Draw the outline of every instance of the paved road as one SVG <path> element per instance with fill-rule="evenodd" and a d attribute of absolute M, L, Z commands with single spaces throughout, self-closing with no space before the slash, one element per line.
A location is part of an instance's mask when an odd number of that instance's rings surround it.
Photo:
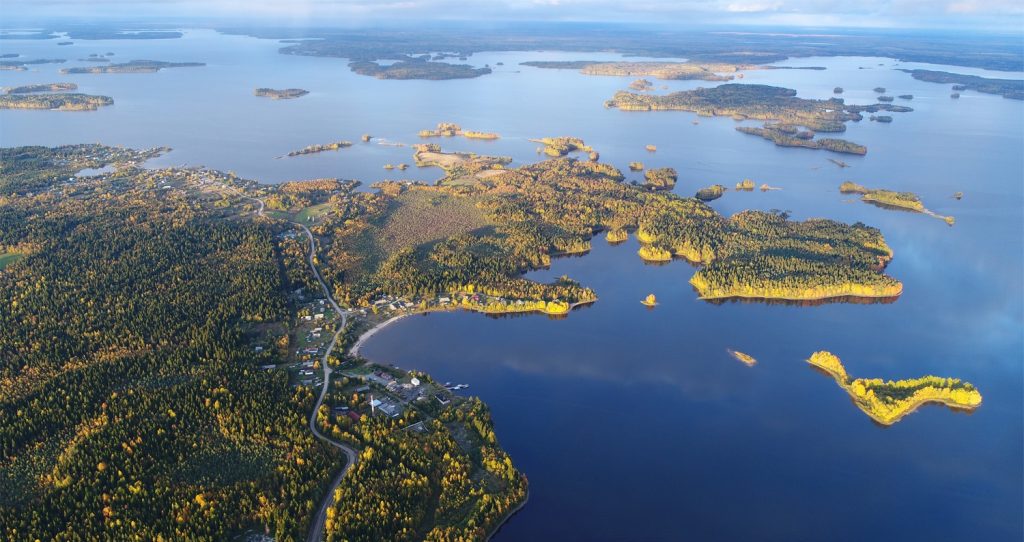
<path fill-rule="evenodd" d="M 319 283 L 327 300 L 335 311 L 336 319 L 340 318 L 340 324 L 321 360 L 324 376 L 323 384 L 309 420 L 309 428 L 315 437 L 341 450 L 346 457 L 346 465 L 333 480 L 321 503 L 316 516 L 310 526 L 307 542 L 322 542 L 324 538 L 324 531 L 327 510 L 332 503 L 334 491 L 358 460 L 358 453 L 354 448 L 329 438 L 321 433 L 316 425 L 317 415 L 329 389 L 332 370 L 328 360 L 345 328 L 349 314 L 336 303 L 314 262 L 316 250 L 316 241 L 310 230 L 302 223 L 294 223 L 304 231 L 310 243 L 308 263 Z M 222 185 L 226 188 L 231 188 L 243 198 L 258 203 L 256 215 L 264 216 L 265 205 L 262 200 L 245 196 L 236 188 Z"/>
<path fill-rule="evenodd" d="M 328 287 L 314 263 L 316 248 L 316 241 L 309 229 L 300 223 L 296 223 L 306 234 L 310 243 L 310 250 L 308 256 L 308 262 L 323 291 L 326 298 L 340 319 L 340 324 L 321 360 L 324 376 L 323 385 L 309 420 L 309 428 L 315 437 L 334 446 L 342 451 L 346 456 L 346 464 L 342 471 L 335 477 L 324 496 L 316 516 L 311 524 L 307 542 L 321 542 L 324 538 L 324 529 L 328 507 L 332 504 L 334 491 L 354 465 L 358 458 L 358 452 L 353 448 L 329 438 L 321 433 L 316 426 L 317 415 L 329 389 L 332 370 L 328 360 L 347 324 L 348 312 L 341 309 L 332 296 Z M 261 205 L 259 213 L 263 214 Z"/>

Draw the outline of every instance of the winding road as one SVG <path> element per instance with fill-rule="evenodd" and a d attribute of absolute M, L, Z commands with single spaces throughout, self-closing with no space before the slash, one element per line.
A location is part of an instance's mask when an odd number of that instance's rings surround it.
<path fill-rule="evenodd" d="M 305 225 L 293 222 L 304 231 L 310 241 L 310 250 L 308 256 L 308 262 L 323 291 L 326 298 L 340 318 L 340 324 L 323 356 L 321 363 L 324 373 L 323 385 L 309 420 L 309 428 L 315 437 L 341 450 L 346 456 L 346 465 L 334 479 L 324 496 L 316 516 L 310 526 L 307 542 L 321 542 L 324 538 L 324 530 L 327 510 L 332 502 L 334 492 L 344 477 L 355 464 L 358 458 L 358 453 L 354 448 L 329 438 L 321 433 L 316 426 L 316 417 L 329 389 L 332 370 L 328 360 L 347 324 L 348 312 L 342 310 L 334 299 L 314 262 L 316 242 L 311 232 Z"/>
<path fill-rule="evenodd" d="M 336 320 L 340 317 L 340 324 L 321 360 L 324 376 L 323 384 L 309 419 L 309 428 L 315 437 L 341 450 L 346 457 L 346 465 L 332 481 L 322 500 L 317 513 L 310 526 L 307 542 L 323 542 L 327 510 L 332 503 L 334 491 L 358 460 L 358 453 L 354 448 L 329 438 L 320 432 L 316 425 L 317 415 L 329 389 L 332 370 L 328 360 L 347 324 L 349 313 L 345 311 L 337 304 L 314 262 L 316 251 L 316 241 L 310 230 L 303 223 L 291 222 L 304 231 L 309 241 L 308 263 L 321 287 L 326 298 L 335 312 Z M 264 216 L 265 205 L 262 200 L 243 195 L 237 188 L 221 185 L 235 191 L 240 197 L 257 203 L 256 215 Z"/>

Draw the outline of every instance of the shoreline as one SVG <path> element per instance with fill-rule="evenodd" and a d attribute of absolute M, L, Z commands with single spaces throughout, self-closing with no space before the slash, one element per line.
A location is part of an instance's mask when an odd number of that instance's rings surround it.
<path fill-rule="evenodd" d="M 349 350 L 349 355 L 358 356 L 360 350 L 366 341 L 368 340 L 379 331 L 397 321 L 416 313 L 397 315 L 377 324 L 360 334 L 357 340 Z"/>
<path fill-rule="evenodd" d="M 868 295 L 843 293 L 837 294 L 831 294 L 814 297 L 794 297 L 743 295 L 730 295 L 708 296 L 698 295 L 698 299 L 707 301 L 737 299 L 776 301 L 790 301 L 794 302 L 813 301 L 824 301 L 839 298 L 847 298 L 871 300 L 881 300 L 900 297 L 903 292 L 902 282 L 897 293 L 889 294 Z"/>
<path fill-rule="evenodd" d="M 415 315 L 426 315 L 436 313 L 442 313 L 464 311 L 475 313 L 487 316 L 527 314 L 543 314 L 549 316 L 565 316 L 578 307 L 595 303 L 597 299 L 586 301 L 580 301 L 570 304 L 567 312 L 550 312 L 538 309 L 518 311 L 509 311 L 493 312 L 455 305 L 445 308 L 435 308 L 411 312 L 395 316 L 381 322 L 364 331 L 348 351 L 349 355 L 358 356 L 361 349 L 370 338 L 382 329 L 404 318 Z"/>
<path fill-rule="evenodd" d="M 483 542 L 489 542 L 501 529 L 508 522 L 519 512 L 523 509 L 528 502 L 530 497 L 529 485 L 527 482 L 527 488 L 525 498 L 516 506 L 508 511 L 505 515 L 485 537 Z"/>

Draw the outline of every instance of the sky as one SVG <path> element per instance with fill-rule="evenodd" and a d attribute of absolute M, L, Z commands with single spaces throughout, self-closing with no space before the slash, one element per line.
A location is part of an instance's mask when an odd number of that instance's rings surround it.
<path fill-rule="evenodd" d="M 1024 34 L 1024 0 L 521 0 L 20 0 L 3 0 L 4 18 L 17 21 L 50 18 L 76 18 L 83 22 L 108 18 L 147 18 L 204 19 L 217 22 L 227 19 L 243 22 L 267 21 L 277 24 L 308 25 L 338 24 L 343 25 L 377 24 L 392 21 L 467 20 L 566 21 L 702 24 L 781 25 L 786 26 L 912 28 L 993 28 Z"/>

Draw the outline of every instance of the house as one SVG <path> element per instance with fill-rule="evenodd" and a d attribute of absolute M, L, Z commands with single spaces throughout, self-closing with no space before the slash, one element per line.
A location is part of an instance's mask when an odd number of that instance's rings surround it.
<path fill-rule="evenodd" d="M 265 347 L 261 346 L 255 346 L 254 351 L 257 353 L 263 352 L 264 348 Z"/>
<path fill-rule="evenodd" d="M 347 412 L 347 416 L 354 421 L 357 422 L 360 420 L 360 415 L 354 411 L 349 411 Z"/>
<path fill-rule="evenodd" d="M 324 317 L 324 313 L 318 313 L 313 316 L 315 320 L 322 320 Z"/>
<path fill-rule="evenodd" d="M 401 409 L 398 405 L 387 403 L 380 405 L 379 409 L 386 415 L 392 418 L 397 417 L 401 413 Z"/>
<path fill-rule="evenodd" d="M 435 397 L 441 405 L 446 405 L 450 403 L 450 400 L 443 395 L 439 393 L 434 395 L 436 396 Z"/>
<path fill-rule="evenodd" d="M 442 297 L 438 300 L 440 304 L 447 304 L 451 302 L 451 299 L 448 297 Z"/>

